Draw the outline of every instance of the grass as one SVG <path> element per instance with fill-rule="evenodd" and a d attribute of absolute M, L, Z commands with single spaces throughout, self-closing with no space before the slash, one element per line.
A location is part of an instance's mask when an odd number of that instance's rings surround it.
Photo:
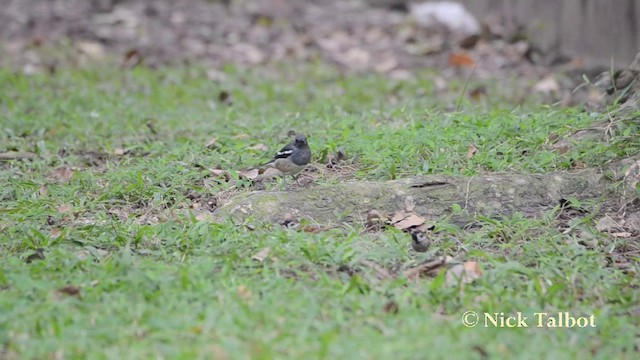
<path fill-rule="evenodd" d="M 202 221 L 195 206 L 232 186 L 209 177 L 209 168 L 237 169 L 263 162 L 286 141 L 290 128 L 308 134 L 316 163 L 341 148 L 353 161 L 352 179 L 384 180 L 422 174 L 470 175 L 498 172 L 537 173 L 569 169 L 578 161 L 595 166 L 638 152 L 637 128 L 626 126 L 607 143 L 579 143 L 561 155 L 548 147 L 549 134 L 563 135 L 592 124 L 594 116 L 579 110 L 539 106 L 535 100 L 515 107 L 488 82 L 489 95 L 478 102 L 464 101 L 458 113 L 447 111 L 456 103 L 464 82 L 452 81 L 446 95 L 435 89 L 428 71 L 402 82 L 371 75 L 343 75 L 319 65 L 276 69 L 270 73 L 227 67 L 217 81 L 208 80 L 206 72 L 199 68 L 62 70 L 52 75 L 26 76 L 0 69 L 0 151 L 35 152 L 36 159 L 0 162 L 0 343 L 4 344 L 0 358 L 368 358 L 597 357 L 634 358 L 638 350 L 638 318 L 632 316 L 639 302 L 638 258 L 631 258 L 630 272 L 607 265 L 611 252 L 628 245 L 595 231 L 592 218 L 576 219 L 597 245 L 585 248 L 574 233 L 562 234 L 556 229 L 556 210 L 536 220 L 516 215 L 502 220 L 485 220 L 483 229 L 471 232 L 440 224 L 445 231 L 428 254 L 415 255 L 410 249 L 408 236 L 392 229 L 370 234 L 358 225 L 312 234 L 285 229 L 276 224 L 257 224 L 255 228 Z M 402 278 L 381 281 L 362 261 L 371 260 L 387 268 L 407 268 L 434 254 L 481 262 L 483 275 L 471 285 L 448 285 L 443 275 L 415 282 Z M 466 310 L 504 314 L 569 311 L 575 316 L 596 315 L 597 328 L 466 328 L 459 319 Z M 24 262 L 38 248 L 45 249 L 43 261 Z M 272 253 L 263 263 L 251 257 L 268 246 Z M 63 167 L 74 169 L 69 180 L 55 171 Z M 328 175 L 319 175 L 315 183 L 340 181 Z M 269 146 L 269 152 L 248 149 L 257 143 Z M 222 91 L 230 94 L 231 106 L 219 100 Z M 469 160 L 467 150 L 474 143 L 479 152 Z M 216 137 L 216 147 L 208 150 L 203 144 Z"/>

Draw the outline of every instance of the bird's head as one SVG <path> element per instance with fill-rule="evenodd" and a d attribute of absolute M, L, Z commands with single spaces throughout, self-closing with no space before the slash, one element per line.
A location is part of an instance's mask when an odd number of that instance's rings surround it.
<path fill-rule="evenodd" d="M 295 138 L 295 145 L 298 146 L 303 146 L 307 144 L 307 140 L 306 136 L 302 134 L 298 134 Z"/>

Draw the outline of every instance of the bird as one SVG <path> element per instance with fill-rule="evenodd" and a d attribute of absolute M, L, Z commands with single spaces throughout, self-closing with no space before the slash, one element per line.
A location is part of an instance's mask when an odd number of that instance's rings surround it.
<path fill-rule="evenodd" d="M 429 248 L 431 243 L 424 232 L 420 231 L 413 231 L 412 233 L 411 231 L 412 243 L 412 247 L 414 251 L 419 252 L 426 252 Z"/>
<path fill-rule="evenodd" d="M 277 152 L 272 160 L 260 166 L 270 166 L 275 168 L 285 175 L 290 175 L 294 177 L 302 171 L 310 161 L 311 157 L 311 150 L 308 144 L 306 136 L 302 134 L 297 134 L 293 141 L 292 141 Z"/>

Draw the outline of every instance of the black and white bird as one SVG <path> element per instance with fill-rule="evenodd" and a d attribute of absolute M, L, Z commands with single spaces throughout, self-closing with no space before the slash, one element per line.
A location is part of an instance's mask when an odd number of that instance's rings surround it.
<path fill-rule="evenodd" d="M 414 251 L 419 252 L 425 252 L 429 249 L 431 242 L 423 231 L 413 231 L 411 232 L 412 242 L 412 247 Z"/>
<path fill-rule="evenodd" d="M 295 176 L 303 170 L 310 161 L 311 157 L 311 151 L 306 136 L 302 134 L 298 134 L 293 141 L 288 144 L 275 154 L 274 158 L 262 166 L 272 166 L 281 172 L 285 175 L 290 175 Z"/>

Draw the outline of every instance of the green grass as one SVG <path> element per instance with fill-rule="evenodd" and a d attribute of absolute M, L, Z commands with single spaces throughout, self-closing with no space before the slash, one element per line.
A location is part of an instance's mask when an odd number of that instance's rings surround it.
<path fill-rule="evenodd" d="M 616 128 L 610 143 L 580 143 L 559 155 L 546 144 L 550 133 L 564 135 L 590 125 L 596 117 L 580 110 L 538 106 L 535 100 L 515 108 L 488 83 L 489 95 L 479 103 L 463 100 L 457 112 L 451 112 L 465 83 L 452 81 L 450 94 L 438 94 L 427 71 L 401 82 L 367 75 L 342 75 L 321 66 L 278 68 L 268 73 L 226 67 L 223 80 L 211 81 L 199 68 L 71 70 L 31 77 L 0 69 L 0 151 L 29 151 L 38 154 L 37 159 L 0 162 L 0 344 L 5 344 L 0 358 L 290 358 L 481 358 L 486 352 L 490 357 L 559 358 L 634 358 L 638 347 L 638 318 L 631 315 L 640 301 L 637 258 L 631 258 L 632 270 L 625 272 L 607 265 L 609 253 L 626 245 L 597 232 L 590 217 L 580 227 L 592 236 L 598 246 L 586 249 L 572 234 L 564 235 L 555 228 L 555 211 L 533 221 L 519 215 L 486 223 L 479 231 L 464 231 L 442 222 L 443 233 L 426 256 L 412 253 L 407 235 L 391 229 L 378 233 L 366 232 L 358 225 L 313 234 L 284 229 L 277 224 L 256 224 L 254 228 L 198 220 L 193 206 L 232 186 L 210 177 L 208 168 L 237 169 L 263 162 L 286 141 L 290 128 L 308 134 L 316 163 L 339 148 L 345 151 L 354 170 L 351 179 L 384 180 L 422 174 L 471 175 L 496 172 L 537 173 L 568 169 L 577 161 L 594 166 L 638 152 L 637 127 Z M 368 259 L 390 269 L 406 269 L 433 254 L 480 261 L 484 275 L 465 287 L 447 285 L 442 276 L 416 281 L 400 278 L 381 280 L 362 261 Z M 579 329 L 463 327 L 460 318 L 466 310 L 505 314 L 568 311 L 575 316 L 596 315 L 597 328 Z M 53 174 L 60 166 L 75 169 L 69 183 L 58 183 Z M 45 248 L 45 259 L 28 263 L 24 261 L 37 248 Z M 261 263 L 251 257 L 265 247 L 272 249 L 269 258 Z M 68 285 L 80 288 L 80 297 L 57 291 Z M 231 94 L 232 106 L 218 100 L 221 90 Z M 260 142 L 269 146 L 268 152 L 247 149 Z M 320 174 L 317 183 L 337 181 L 333 176 Z M 479 152 L 469 160 L 466 152 L 473 143 Z M 398 304 L 398 313 L 384 311 L 388 303 Z M 217 148 L 204 148 L 209 139 L 216 138 Z M 71 205 L 71 211 L 60 212 L 60 205 Z M 115 156 L 116 149 L 125 149 L 125 156 Z"/>

